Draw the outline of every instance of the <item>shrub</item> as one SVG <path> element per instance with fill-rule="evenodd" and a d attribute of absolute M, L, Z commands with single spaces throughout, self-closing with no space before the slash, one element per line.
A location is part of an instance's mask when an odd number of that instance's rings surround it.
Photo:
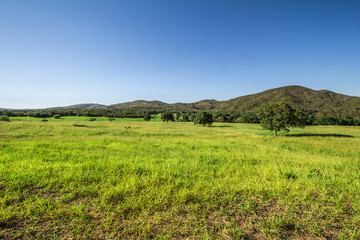
<path fill-rule="evenodd" d="M 189 115 L 187 114 L 182 114 L 181 117 L 181 121 L 184 122 L 189 122 L 190 120 Z"/>
<path fill-rule="evenodd" d="M 217 116 L 215 119 L 216 122 L 226 122 L 226 118 L 224 116 L 220 115 L 221 116 Z"/>
<path fill-rule="evenodd" d="M 10 120 L 8 116 L 6 115 L 1 115 L 0 117 L 0 121 L 5 121 L 9 122 Z"/>
<path fill-rule="evenodd" d="M 96 121 L 96 118 L 90 118 L 89 121 Z"/>

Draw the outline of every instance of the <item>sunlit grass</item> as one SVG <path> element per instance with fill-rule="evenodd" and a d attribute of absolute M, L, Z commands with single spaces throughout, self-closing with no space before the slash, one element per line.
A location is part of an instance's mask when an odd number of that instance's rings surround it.
<path fill-rule="evenodd" d="M 290 238 L 331 238 L 356 239 L 360 237 L 359 199 L 360 181 L 360 127 L 313 126 L 302 129 L 293 129 L 288 133 L 275 138 L 271 132 L 263 131 L 259 125 L 215 123 L 213 127 L 195 126 L 191 123 L 171 123 L 135 121 L 100 121 L 90 122 L 85 118 L 66 118 L 59 121 L 42 122 L 25 120 L 0 123 L 0 237 L 5 238 L 92 238 L 96 239 L 139 238 L 253 238 L 257 239 Z"/>

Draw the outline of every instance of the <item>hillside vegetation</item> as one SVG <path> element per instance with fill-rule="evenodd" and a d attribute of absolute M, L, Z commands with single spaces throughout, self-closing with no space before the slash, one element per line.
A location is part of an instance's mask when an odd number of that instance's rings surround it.
<path fill-rule="evenodd" d="M 322 116 L 351 117 L 360 117 L 360 97 L 356 97 L 344 95 L 325 90 L 316 91 L 311 89 L 299 86 L 288 86 L 284 87 L 272 89 L 259 93 L 240 97 L 229 100 L 222 103 L 216 109 L 222 109 L 242 111 L 256 111 L 259 107 L 265 103 L 274 102 L 287 102 L 292 106 L 309 114 L 312 114 L 316 116 Z"/>
<path fill-rule="evenodd" d="M 168 104 L 158 101 L 137 101 L 126 103 L 107 106 L 107 108 L 116 108 L 129 109 L 140 108 L 145 110 L 148 109 L 156 109 L 160 111 L 168 110 L 173 111 L 187 111 L 212 110 L 220 112 L 225 111 L 236 111 L 248 113 L 256 112 L 261 105 L 272 102 L 287 102 L 293 107 L 315 116 L 331 116 L 345 118 L 351 117 L 356 118 L 360 117 L 360 97 L 349 96 L 325 90 L 316 91 L 305 87 L 293 85 L 277 88 L 254 94 L 231 99 L 227 101 L 205 100 L 193 103 L 182 103 Z"/>
<path fill-rule="evenodd" d="M 300 86 L 293 85 L 273 89 L 250 95 L 238 97 L 227 101 L 204 100 L 193 103 L 181 103 L 169 104 L 159 101 L 149 101 L 141 100 L 125 103 L 106 106 L 100 105 L 100 107 L 126 109 L 157 109 L 159 112 L 167 110 L 174 111 L 194 111 L 203 110 L 228 111 L 251 112 L 256 112 L 261 105 L 272 102 L 287 102 L 293 107 L 315 116 L 332 116 L 345 118 L 352 117 L 356 118 L 360 117 L 360 97 L 349 96 L 325 90 L 318 91 Z"/>
<path fill-rule="evenodd" d="M 217 114 L 228 115 L 233 116 L 232 120 L 249 114 L 255 115 L 260 106 L 266 103 L 277 102 L 287 102 L 293 107 L 300 110 L 309 115 L 318 116 L 333 117 L 339 119 L 355 119 L 360 120 L 360 97 L 349 96 L 340 94 L 325 90 L 316 91 L 300 86 L 287 86 L 268 90 L 255 94 L 239 97 L 226 101 L 204 100 L 193 103 L 179 103 L 169 104 L 159 101 L 150 101 L 140 100 L 112 105 L 84 104 L 73 105 L 68 107 L 61 107 L 32 111 L 28 110 L 11 112 L 4 110 L 0 110 L 0 114 L 5 114 L 11 116 L 27 116 L 50 117 L 55 114 L 59 114 L 63 116 L 71 116 L 75 115 L 86 116 L 102 116 L 125 117 L 143 117 L 145 113 L 156 114 L 164 112 L 181 113 L 194 113 L 200 111 L 210 111 Z"/>

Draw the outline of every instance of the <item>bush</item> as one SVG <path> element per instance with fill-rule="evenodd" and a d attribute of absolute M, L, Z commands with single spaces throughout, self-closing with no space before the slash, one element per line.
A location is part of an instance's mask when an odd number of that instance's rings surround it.
<path fill-rule="evenodd" d="M 181 120 L 183 122 L 189 122 L 190 120 L 189 115 L 187 114 L 182 114 L 181 117 L 180 121 Z"/>
<path fill-rule="evenodd" d="M 226 122 L 226 118 L 224 116 L 220 115 L 216 117 L 215 120 L 217 122 Z"/>
<path fill-rule="evenodd" d="M 58 114 L 57 114 L 52 117 L 55 119 L 60 119 L 62 117 Z"/>
<path fill-rule="evenodd" d="M 10 120 L 8 116 L 6 115 L 1 115 L 0 117 L 0 121 L 5 121 L 9 122 Z"/>
<path fill-rule="evenodd" d="M 110 117 L 107 119 L 111 122 L 115 120 L 115 117 Z"/>
<path fill-rule="evenodd" d="M 337 123 L 337 119 L 335 117 L 323 116 L 317 116 L 315 120 L 315 124 L 320 125 L 336 125 Z"/>
<path fill-rule="evenodd" d="M 90 118 L 89 121 L 96 121 L 96 118 Z"/>

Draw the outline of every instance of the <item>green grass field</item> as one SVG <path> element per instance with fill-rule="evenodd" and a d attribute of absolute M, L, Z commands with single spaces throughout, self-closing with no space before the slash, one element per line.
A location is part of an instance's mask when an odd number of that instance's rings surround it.
<path fill-rule="evenodd" d="M 0 123 L 0 239 L 43 239 L 205 239 L 360 239 L 360 127 L 312 126 L 302 129 L 292 129 L 289 133 L 274 138 L 271 131 L 263 131 L 259 125 L 214 123 L 213 127 L 195 126 L 191 123 L 170 123 L 121 120 L 88 122 L 86 118 L 64 118 L 47 122 L 34 119 L 22 118 Z"/>

